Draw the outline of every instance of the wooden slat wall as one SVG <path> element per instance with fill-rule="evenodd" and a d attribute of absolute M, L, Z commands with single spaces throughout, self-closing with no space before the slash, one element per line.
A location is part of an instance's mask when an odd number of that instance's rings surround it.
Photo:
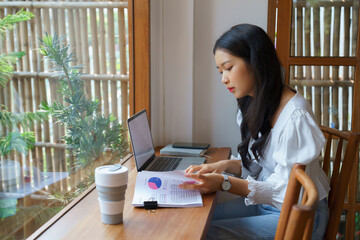
<path fill-rule="evenodd" d="M 90 9 L 90 16 L 91 32 L 91 36 L 93 63 L 93 72 L 96 74 L 100 74 L 99 54 L 98 34 L 97 28 L 98 30 L 96 15 L 96 9 Z M 100 87 L 101 81 L 97 80 L 95 80 L 95 86 L 94 84 L 95 90 L 95 98 L 100 99 L 100 109 L 98 110 L 101 110 L 101 102 L 102 104 L 101 97 L 101 89 Z"/>
<path fill-rule="evenodd" d="M 339 50 L 340 28 L 340 7 L 336 6 L 333 10 L 334 17 L 333 34 L 333 51 L 332 55 L 335 56 L 339 56 Z M 339 92 L 339 87 L 335 86 L 333 87 L 332 88 L 332 104 L 331 111 L 332 115 L 331 117 L 332 121 L 331 124 L 333 128 L 339 129 L 339 106 L 338 102 L 339 98 L 338 96 Z M 332 69 L 332 80 L 339 80 L 339 66 L 333 66 Z"/>
<path fill-rule="evenodd" d="M 52 35 L 56 32 L 60 36 L 66 35 L 66 42 L 71 45 L 71 50 L 78 60 L 72 64 L 84 66 L 85 91 L 88 97 L 93 99 L 98 98 L 100 103 L 99 110 L 106 116 L 113 115 L 118 118 L 120 122 L 125 123 L 129 113 L 129 83 L 127 50 L 128 48 L 127 4 L 127 0 L 101 1 L 40 1 L 22 2 L 4 2 L 0 1 L 0 18 L 16 12 L 21 8 L 31 11 L 36 16 L 29 21 L 16 25 L 13 31 L 7 32 L 4 39 L 0 39 L 0 54 L 23 50 L 27 54 L 16 64 L 14 76 L 5 88 L 0 86 L 0 110 L 3 104 L 9 111 L 16 112 L 28 111 L 33 112 L 39 109 L 40 102 L 45 100 L 51 103 L 55 100 L 63 101 L 59 97 L 57 91 L 59 84 L 55 78 L 51 78 L 46 74 L 50 68 L 48 62 L 41 60 L 42 56 L 35 50 L 40 47 L 38 39 L 44 37 L 46 32 Z M 24 169 L 34 167 L 44 172 L 70 172 L 74 165 L 74 160 L 64 148 L 62 137 L 65 133 L 65 129 L 57 124 L 54 118 L 41 124 L 36 124 L 31 130 L 35 132 L 36 138 L 36 147 L 26 156 L 18 154 L 10 154 L 7 158 L 13 159 L 19 162 Z M 70 188 L 74 191 L 74 185 L 80 182 L 83 176 L 79 174 L 71 174 L 72 177 L 48 187 L 47 190 L 54 189 L 65 192 Z M 28 223 L 21 231 L 24 238 L 34 230 Z M 21 205 L 30 206 L 32 202 L 30 197 L 22 200 Z M 31 181 L 39 180 L 40 175 L 32 176 Z M 24 182 L 23 177 L 18 185 L 23 186 Z M 23 171 L 22 176 L 29 174 Z M 4 157 L 0 157 L 0 161 L 4 161 Z"/>
<path fill-rule="evenodd" d="M 78 48 L 76 44 L 77 44 L 75 31 L 75 14 L 73 9 L 68 9 L 67 13 L 68 19 L 68 31 L 70 47 L 71 51 L 75 56 L 76 57 L 77 52 L 77 48 Z M 75 166 L 73 156 L 71 156 L 71 152 L 70 151 L 68 158 L 68 164 L 69 172 L 72 172 L 72 168 L 73 170 Z M 69 183 L 71 187 L 72 190 L 74 190 L 76 184 L 79 180 L 76 179 L 77 175 L 76 175 L 72 178 L 70 178 Z M 71 62 L 73 63 L 70 65 L 74 66 L 78 63 L 74 62 Z"/>
<path fill-rule="evenodd" d="M 100 28 L 99 26 L 100 32 L 100 37 L 99 35 L 100 41 L 100 71 L 103 75 L 107 73 L 107 61 L 108 63 L 106 56 L 106 37 L 105 39 L 106 34 L 105 25 L 105 21 L 104 10 L 100 8 L 99 13 L 99 22 Z M 109 116 L 109 105 L 110 107 L 109 100 L 108 87 L 109 81 L 103 81 L 102 86 L 103 93 L 104 111 L 105 116 Z"/>
<path fill-rule="evenodd" d="M 286 71 L 286 82 L 298 89 L 305 87 L 305 93 L 306 99 L 308 94 L 307 87 L 312 88 L 311 95 L 312 99 L 311 103 L 318 123 L 347 131 L 359 133 L 360 125 L 359 117 L 360 110 L 359 106 L 360 100 L 359 82 L 360 68 L 359 64 L 360 48 L 360 43 L 357 41 L 360 35 L 359 26 L 359 0 L 331 1 L 312 1 L 308 0 L 282 1 L 269 0 L 269 5 L 273 2 L 277 4 L 278 9 L 277 16 L 279 24 L 277 26 L 277 39 L 276 44 L 278 53 Z M 359 156 L 356 156 L 355 160 L 356 171 L 352 172 L 347 198 L 343 208 L 344 212 L 339 229 L 339 239 L 358 239 L 360 234 L 357 230 L 359 225 L 358 221 L 360 210 Z M 300 8 L 311 8 L 311 13 L 310 58 L 305 49 L 300 56 L 297 49 L 301 47 L 296 44 L 307 45 L 307 22 L 306 9 L 302 21 L 297 13 Z M 298 79 L 297 68 L 304 65 L 305 72 L 305 79 Z M 310 79 L 306 76 L 310 76 L 307 66 L 311 66 L 312 73 Z M 304 39 L 298 41 L 298 33 L 303 34 Z M 302 22 L 304 29 L 298 29 L 298 22 Z M 270 36 L 275 36 L 275 27 L 270 31 Z M 276 14 L 274 10 L 272 14 Z"/>
<path fill-rule="evenodd" d="M 313 31 L 314 37 L 314 55 L 316 56 L 320 56 L 321 54 L 320 49 L 321 51 L 321 46 L 320 41 L 321 37 L 320 36 L 320 8 L 318 7 L 314 7 L 313 10 L 313 17 L 314 33 Z M 315 109 L 314 113 L 316 118 L 319 123 L 322 122 L 322 113 L 321 104 L 315 104 Z M 317 103 L 321 102 L 321 91 L 322 91 L 321 87 L 315 87 L 315 102 Z M 315 66 L 314 69 L 314 78 L 320 80 L 322 80 L 321 73 L 321 67 L 319 66 Z"/>
<path fill-rule="evenodd" d="M 305 45 L 304 52 L 304 56 L 310 56 L 311 54 L 311 8 L 307 6 L 303 8 L 305 12 L 304 19 L 304 34 L 303 34 Z M 305 66 L 305 79 L 307 80 L 311 80 L 312 78 L 312 66 Z M 312 103 L 312 88 L 307 86 L 305 95 L 307 100 Z"/>
<path fill-rule="evenodd" d="M 349 56 L 350 40 L 350 6 L 345 6 L 344 9 L 344 56 Z M 342 111 L 343 111 L 342 115 L 342 119 L 343 129 L 346 130 L 352 129 L 351 128 L 349 124 L 349 109 L 348 111 L 349 105 L 348 106 L 349 96 L 349 88 L 347 87 L 343 87 L 342 90 L 342 102 L 343 106 Z M 343 70 L 343 76 L 342 81 L 350 79 L 349 74 L 349 67 L 344 65 Z"/>
<path fill-rule="evenodd" d="M 325 9 L 324 26 L 324 56 L 330 56 L 330 35 L 331 29 L 330 31 L 331 23 L 331 11 L 330 7 L 326 7 Z M 329 98 L 329 87 L 324 87 L 323 90 L 323 113 L 324 115 L 323 120 L 323 124 L 320 125 L 330 126 L 329 125 L 329 111 L 330 107 Z M 323 67 L 324 71 L 323 76 L 323 80 L 326 81 L 331 78 L 330 77 L 330 68 L 329 66 L 325 66 Z"/>
<path fill-rule="evenodd" d="M 128 71 L 127 62 L 126 51 L 120 50 L 122 49 L 126 49 L 127 41 L 126 43 L 127 36 L 126 38 L 125 16 L 125 9 L 118 8 L 118 19 L 119 43 L 120 49 L 119 47 L 120 57 L 120 74 L 125 75 L 126 75 Z M 128 111 L 129 98 L 128 93 L 129 86 L 128 82 L 122 81 L 120 86 L 121 92 L 121 120 L 125 123 L 127 119 Z M 126 0 L 120 0 L 124 2 Z"/>
<path fill-rule="evenodd" d="M 335 2 L 317 1 L 311 4 L 305 4 L 305 1 L 297 1 L 293 7 L 291 39 L 291 56 L 321 57 L 322 56 L 354 56 L 356 48 L 357 25 L 358 17 L 355 13 L 357 8 L 354 4 L 357 1 Z M 348 102 L 352 100 L 352 92 L 354 80 L 354 70 L 346 66 L 298 66 L 290 66 L 290 84 L 296 88 L 299 93 L 303 94 L 312 106 L 316 118 L 319 124 L 345 130 L 350 130 L 351 126 L 351 119 Z M 352 35 L 352 40 L 350 43 L 350 32 Z M 339 34 L 342 28 L 343 33 Z M 353 14 L 349 15 L 352 10 Z"/>
<path fill-rule="evenodd" d="M 300 7 L 296 9 L 296 45 L 295 43 L 296 51 L 296 56 L 303 56 L 303 18 L 302 7 Z M 296 76 L 297 80 L 302 80 L 304 75 L 303 72 L 303 66 L 297 66 L 296 69 L 297 69 L 297 73 Z M 304 90 L 303 86 L 299 86 L 297 89 L 300 94 L 304 95 Z"/>

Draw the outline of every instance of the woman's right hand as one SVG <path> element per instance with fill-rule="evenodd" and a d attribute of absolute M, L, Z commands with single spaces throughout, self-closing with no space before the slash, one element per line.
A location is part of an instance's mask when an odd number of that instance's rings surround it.
<path fill-rule="evenodd" d="M 213 163 L 197 165 L 192 165 L 188 167 L 185 171 L 187 173 L 192 173 L 196 172 L 200 174 L 209 173 L 222 173 L 226 170 L 227 166 L 227 160 L 224 160 Z"/>

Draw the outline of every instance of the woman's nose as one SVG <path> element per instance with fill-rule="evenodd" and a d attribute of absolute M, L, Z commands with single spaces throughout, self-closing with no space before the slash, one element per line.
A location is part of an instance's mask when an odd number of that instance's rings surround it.
<path fill-rule="evenodd" d="M 229 80 L 226 74 L 223 74 L 222 77 L 222 83 L 226 85 L 229 81 Z"/>

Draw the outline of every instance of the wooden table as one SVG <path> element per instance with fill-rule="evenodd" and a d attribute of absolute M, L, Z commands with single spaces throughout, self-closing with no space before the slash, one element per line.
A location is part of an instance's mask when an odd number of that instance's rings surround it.
<path fill-rule="evenodd" d="M 59 219 L 51 224 L 46 230 L 42 232 L 38 239 L 57 239 L 61 238 L 68 239 L 162 239 L 201 239 L 205 238 L 211 217 L 214 209 L 216 193 L 203 195 L 203 207 L 191 208 L 160 208 L 152 213 L 142 208 L 134 208 L 131 204 L 133 197 L 135 183 L 137 172 L 134 166 L 134 161 L 132 156 L 124 165 L 130 169 L 128 185 L 125 197 L 124 218 L 123 224 L 113 225 L 107 225 L 102 223 L 97 197 L 97 192 L 95 187 L 89 189 L 87 194 L 75 205 L 70 209 Z M 207 155 L 212 156 L 207 161 L 212 162 L 224 159 L 228 159 L 230 155 L 230 148 L 211 148 L 207 151 Z"/>

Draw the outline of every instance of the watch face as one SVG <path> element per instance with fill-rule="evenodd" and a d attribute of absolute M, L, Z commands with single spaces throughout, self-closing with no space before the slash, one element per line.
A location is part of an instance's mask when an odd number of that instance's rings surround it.
<path fill-rule="evenodd" d="M 229 181 L 226 181 L 222 183 L 222 188 L 224 191 L 228 191 L 231 187 L 231 185 Z"/>

